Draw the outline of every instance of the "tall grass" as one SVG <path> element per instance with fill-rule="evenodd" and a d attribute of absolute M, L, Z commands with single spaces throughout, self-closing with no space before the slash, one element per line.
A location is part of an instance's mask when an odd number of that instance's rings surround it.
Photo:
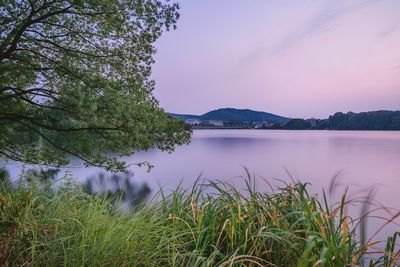
<path fill-rule="evenodd" d="M 380 254 L 368 260 L 370 248 L 376 244 L 357 234 L 359 226 L 364 227 L 363 222 L 369 211 L 366 205 L 360 219 L 349 218 L 346 207 L 351 204 L 345 192 L 337 205 L 330 206 L 324 193 L 321 200 L 309 193 L 307 184 L 298 183 L 271 188 L 269 193 L 256 192 L 254 181 L 250 178 L 246 181 L 247 189 L 244 193 L 225 183 L 215 181 L 207 186 L 196 183 L 189 192 L 179 188 L 169 195 L 160 192 L 158 199 L 137 208 L 129 214 L 115 209 L 108 198 L 87 195 L 79 187 L 69 186 L 50 193 L 26 186 L 14 189 L 4 186 L 0 190 L 0 265 L 9 266 L 177 266 L 359 266 L 363 264 L 371 266 L 398 266 L 400 254 L 397 244 L 399 233 L 389 237 Z"/>

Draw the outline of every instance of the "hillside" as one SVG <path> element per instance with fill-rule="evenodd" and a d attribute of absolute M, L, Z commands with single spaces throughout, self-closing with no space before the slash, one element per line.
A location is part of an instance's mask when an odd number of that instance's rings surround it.
<path fill-rule="evenodd" d="M 175 114 L 171 113 L 171 115 L 177 118 L 182 119 L 189 119 L 210 120 L 215 120 L 237 122 L 259 122 L 263 121 L 278 122 L 286 122 L 290 120 L 288 118 L 270 113 L 258 111 L 247 109 L 224 108 L 211 111 L 199 116 L 186 114 Z"/>
<path fill-rule="evenodd" d="M 199 119 L 200 116 L 197 115 L 183 114 L 169 113 L 172 117 L 183 120 L 192 119 Z"/>
<path fill-rule="evenodd" d="M 236 121 L 259 122 L 264 121 L 279 122 L 285 122 L 289 120 L 289 119 L 281 116 L 270 113 L 251 110 L 249 109 L 242 109 L 226 108 L 214 110 L 204 114 L 199 117 L 203 120 L 213 120 L 232 121 Z"/>

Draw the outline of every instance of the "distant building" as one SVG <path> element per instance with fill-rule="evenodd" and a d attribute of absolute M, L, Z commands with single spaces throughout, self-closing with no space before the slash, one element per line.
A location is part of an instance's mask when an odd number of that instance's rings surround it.
<path fill-rule="evenodd" d="M 186 123 L 190 125 L 199 125 L 201 122 L 201 120 L 197 119 L 186 119 L 185 122 Z"/>
<path fill-rule="evenodd" d="M 265 122 L 259 122 L 255 124 L 255 128 L 257 129 L 268 128 L 273 126 L 273 123 L 268 121 L 263 121 Z"/>
<path fill-rule="evenodd" d="M 313 118 L 309 118 L 311 119 L 307 119 L 307 121 L 309 124 L 311 128 L 315 128 L 317 123 L 317 119 Z"/>
<path fill-rule="evenodd" d="M 263 123 L 256 123 L 255 126 L 256 129 L 260 129 L 263 128 Z"/>
<path fill-rule="evenodd" d="M 207 123 L 217 127 L 222 127 L 224 126 L 224 122 L 220 120 L 208 120 Z"/>

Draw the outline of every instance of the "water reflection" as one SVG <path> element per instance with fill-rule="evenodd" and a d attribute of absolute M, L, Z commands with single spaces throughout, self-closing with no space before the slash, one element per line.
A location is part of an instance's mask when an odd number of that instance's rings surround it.
<path fill-rule="evenodd" d="M 0 167 L 0 186 L 7 189 L 12 190 L 20 189 L 27 190 L 33 189 L 49 195 L 53 194 L 63 187 L 75 188 L 79 190 L 82 188 L 85 193 L 102 197 L 109 198 L 113 205 L 126 210 L 131 210 L 137 207 L 148 199 L 152 191 L 147 183 L 134 181 L 134 173 L 131 171 L 115 174 L 111 174 L 104 172 L 99 172 L 93 176 L 93 174 L 84 180 L 80 180 L 63 170 L 55 168 L 44 168 L 42 167 L 22 169 L 17 177 L 12 178 L 8 170 L 4 167 Z"/>
<path fill-rule="evenodd" d="M 193 142 L 200 142 L 204 145 L 211 146 L 215 148 L 225 148 L 223 149 L 229 148 L 227 149 L 234 147 L 243 147 L 255 145 L 259 145 L 261 143 L 265 145 L 269 144 L 273 144 L 272 140 L 271 140 L 267 138 L 260 138 L 254 137 L 256 138 L 246 137 L 237 137 L 231 136 L 223 138 L 219 137 L 205 137 L 197 139 L 194 139 Z"/>
<path fill-rule="evenodd" d="M 137 183 L 132 180 L 134 176 L 133 172 L 128 171 L 123 173 L 110 175 L 106 173 L 102 172 L 95 176 L 88 177 L 84 184 L 84 188 L 85 192 L 92 195 L 96 195 L 104 197 L 110 198 L 113 204 L 120 207 L 124 209 L 132 209 L 138 206 L 142 203 L 146 201 L 150 194 L 151 190 L 147 183 Z"/>

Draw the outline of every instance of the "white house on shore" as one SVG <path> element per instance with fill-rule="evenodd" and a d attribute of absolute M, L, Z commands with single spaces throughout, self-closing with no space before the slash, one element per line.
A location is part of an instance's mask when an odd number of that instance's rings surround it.
<path fill-rule="evenodd" d="M 220 120 L 209 120 L 206 122 L 214 126 L 218 127 L 222 127 L 224 126 L 224 122 Z"/>
<path fill-rule="evenodd" d="M 255 124 L 255 129 L 259 129 L 271 127 L 273 126 L 273 123 L 268 121 L 263 121 L 265 122 L 259 122 Z"/>
<path fill-rule="evenodd" d="M 186 123 L 190 125 L 199 125 L 201 122 L 201 120 L 197 119 L 186 119 L 185 122 Z"/>

